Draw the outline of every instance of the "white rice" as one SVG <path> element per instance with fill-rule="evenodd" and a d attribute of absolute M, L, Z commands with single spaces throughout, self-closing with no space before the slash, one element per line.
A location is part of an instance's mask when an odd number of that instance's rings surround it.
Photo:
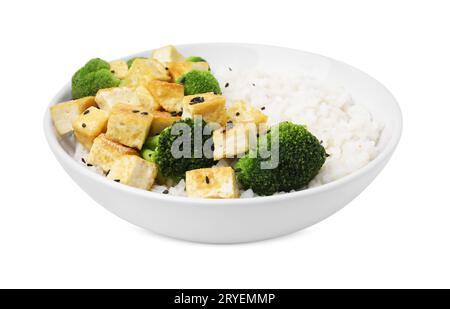
<path fill-rule="evenodd" d="M 286 74 L 250 71 L 246 72 L 226 69 L 216 73 L 228 105 L 237 100 L 244 100 L 259 108 L 264 107 L 264 112 L 269 118 L 269 124 L 273 125 L 285 121 L 306 125 L 309 131 L 313 133 L 322 142 L 329 156 L 319 174 L 310 182 L 309 187 L 315 187 L 336 180 L 357 170 L 369 163 L 378 153 L 377 143 L 381 133 L 382 127 L 373 120 L 371 114 L 362 106 L 354 103 L 349 93 L 342 87 L 330 85 L 310 77 Z M 243 197 L 252 197 L 253 192 L 249 190 L 241 193 Z M 224 87 L 228 82 L 228 87 Z"/>
<path fill-rule="evenodd" d="M 369 163 L 378 153 L 377 143 L 383 127 L 373 120 L 370 113 L 362 106 L 354 103 L 349 93 L 342 87 L 330 85 L 310 77 L 286 74 L 250 71 L 246 72 L 225 68 L 220 72 L 215 72 L 227 101 L 227 105 L 239 100 L 244 100 L 259 108 L 264 107 L 264 112 L 269 118 L 269 124 L 273 125 L 283 121 L 290 121 L 294 123 L 306 125 L 309 131 L 313 133 L 323 144 L 329 156 L 320 172 L 310 183 L 308 187 L 314 187 L 325 184 L 345 176 L 359 169 Z M 150 191 L 161 193 L 168 189 L 168 195 L 186 196 L 184 179 L 175 186 L 171 187 L 156 185 Z M 87 158 L 87 151 L 77 143 L 74 158 L 82 164 L 81 157 Z M 241 190 L 241 198 L 251 198 L 257 196 L 252 190 Z M 216 166 L 231 166 L 232 162 L 225 160 L 220 160 Z M 102 173 L 96 167 L 89 167 L 95 171 Z"/>

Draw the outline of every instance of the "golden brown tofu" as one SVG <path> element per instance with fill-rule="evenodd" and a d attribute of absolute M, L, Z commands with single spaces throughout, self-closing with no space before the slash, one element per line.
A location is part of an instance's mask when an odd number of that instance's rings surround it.
<path fill-rule="evenodd" d="M 256 124 L 266 123 L 268 117 L 259 109 L 251 105 L 246 102 L 241 100 L 234 103 L 229 107 L 227 111 L 228 119 L 234 123 L 243 122 L 252 122 Z"/>
<path fill-rule="evenodd" d="M 94 139 L 100 134 L 105 132 L 108 120 L 108 113 L 95 107 L 91 107 L 87 109 L 75 119 L 72 125 L 74 130 L 74 134 L 77 139 L 82 145 L 88 149 L 90 149 L 92 145 Z"/>
<path fill-rule="evenodd" d="M 111 71 L 116 77 L 120 79 L 124 79 L 127 76 L 128 72 L 128 66 L 126 61 L 122 60 L 115 60 L 117 61 L 113 61 L 109 62 Z"/>
<path fill-rule="evenodd" d="M 171 126 L 173 122 L 180 120 L 182 116 L 173 116 L 171 113 L 167 112 L 160 111 L 157 111 L 153 112 L 153 118 L 150 130 L 150 135 L 152 136 L 158 134 L 167 127 Z"/>
<path fill-rule="evenodd" d="M 90 96 L 57 104 L 50 107 L 50 111 L 52 119 L 58 134 L 63 135 L 72 131 L 73 130 L 72 125 L 73 121 L 83 112 L 88 108 L 92 106 L 96 106 L 96 104 L 93 96 Z"/>
<path fill-rule="evenodd" d="M 95 100 L 100 109 L 110 112 L 114 105 L 119 103 L 132 105 L 137 107 L 141 106 L 141 102 L 137 93 L 133 89 L 126 87 L 116 87 L 112 88 L 108 88 L 99 90 L 96 95 Z"/>
<path fill-rule="evenodd" d="M 206 62 L 186 62 L 182 61 L 184 62 L 167 62 L 166 65 L 171 76 L 173 81 L 175 82 L 178 78 L 187 73 L 193 70 L 205 70 L 205 71 L 209 70 L 209 64 Z"/>
<path fill-rule="evenodd" d="M 202 116 L 203 120 L 207 122 L 217 123 L 222 126 L 224 126 L 226 122 L 227 118 L 225 106 L 225 97 L 221 95 L 216 95 L 212 92 L 208 93 L 186 96 L 183 99 L 183 113 L 182 118 L 191 118 L 195 116 Z"/>
<path fill-rule="evenodd" d="M 158 168 L 156 164 L 145 160 L 135 155 L 125 155 L 117 159 L 112 165 L 107 177 L 108 178 L 117 182 L 134 187 L 146 190 L 149 190 L 152 186 L 154 182 L 158 172 Z"/>
<path fill-rule="evenodd" d="M 158 104 L 167 111 L 172 112 L 180 112 L 182 109 L 182 102 L 184 95 L 184 89 L 183 85 L 161 81 L 154 80 L 148 83 L 148 88 L 151 94 L 157 103 Z"/>
<path fill-rule="evenodd" d="M 110 140 L 106 138 L 105 134 L 101 134 L 96 138 L 95 138 L 88 157 L 87 163 L 100 167 L 104 171 L 106 172 L 110 170 L 114 161 L 125 155 L 138 155 L 138 152 L 134 149 L 125 146 Z"/>
<path fill-rule="evenodd" d="M 191 64 L 191 70 L 201 70 L 208 71 L 210 68 L 209 64 L 206 62 L 190 62 Z"/>
<path fill-rule="evenodd" d="M 214 160 L 219 160 L 225 158 L 234 158 L 238 156 L 243 154 L 249 150 L 250 142 L 251 142 L 256 146 L 258 127 L 253 123 L 235 123 L 232 128 L 228 129 L 221 128 L 216 130 L 213 132 L 214 154 Z"/>
<path fill-rule="evenodd" d="M 214 167 L 212 168 L 207 168 L 192 170 L 186 172 L 186 189 L 188 197 L 211 198 L 239 198 L 239 190 L 236 179 L 234 170 L 230 167 Z"/>
<path fill-rule="evenodd" d="M 148 89 L 142 86 L 139 86 L 134 90 L 138 97 L 140 101 L 140 106 L 151 111 L 155 111 L 159 109 L 160 109 L 160 105 L 158 103 L 151 94 Z"/>
<path fill-rule="evenodd" d="M 117 103 L 111 110 L 110 117 L 107 126 L 106 137 L 111 140 L 129 147 L 141 149 L 149 132 L 153 117 L 151 113 L 147 110 L 125 104 Z"/>
<path fill-rule="evenodd" d="M 189 62 L 170 62 L 166 63 L 166 67 L 167 67 L 170 74 L 173 82 L 174 82 L 186 72 L 188 72 L 190 70 L 190 66 Z"/>
<path fill-rule="evenodd" d="M 155 80 L 168 81 L 171 79 L 168 71 L 162 63 L 155 59 L 136 59 L 133 63 L 129 70 L 127 75 L 123 81 L 123 85 L 134 88 L 140 86 L 146 87 L 149 81 Z"/>
<path fill-rule="evenodd" d="M 180 53 L 178 51 L 174 46 L 170 45 L 169 46 L 165 46 L 155 50 L 152 53 L 152 58 L 153 58 L 161 62 L 161 63 L 179 61 L 184 61 L 184 56 Z"/>

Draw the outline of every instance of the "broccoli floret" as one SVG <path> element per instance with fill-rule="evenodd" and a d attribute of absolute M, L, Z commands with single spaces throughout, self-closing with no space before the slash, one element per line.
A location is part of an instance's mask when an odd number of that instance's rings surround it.
<path fill-rule="evenodd" d="M 250 153 L 239 159 L 235 167 L 238 174 L 238 180 L 246 190 L 250 188 L 259 195 L 270 195 L 282 191 L 287 192 L 300 189 L 308 184 L 318 173 L 325 161 L 326 157 L 326 152 L 318 139 L 303 126 L 294 124 L 290 122 L 281 122 L 267 134 L 267 139 L 260 139 L 257 150 L 253 153 Z M 272 138 L 278 134 L 279 140 L 278 145 L 274 142 L 274 152 L 278 149 L 279 157 L 279 162 L 277 167 L 270 169 L 265 169 L 261 168 L 261 163 L 270 161 L 270 157 L 265 159 L 261 154 L 263 149 L 272 150 Z M 274 131 L 279 133 L 272 136 Z"/>
<path fill-rule="evenodd" d="M 103 60 L 98 58 L 94 58 L 88 62 L 72 76 L 72 95 L 73 99 L 76 99 L 88 96 L 94 96 L 99 89 L 114 87 L 118 86 L 121 81 L 110 72 L 110 67 L 109 63 Z"/>
<path fill-rule="evenodd" d="M 91 72 L 94 72 L 103 69 L 109 69 L 110 67 L 109 63 L 99 58 L 95 58 L 90 60 L 74 75 L 78 75 L 81 76 Z"/>
<path fill-rule="evenodd" d="M 144 144 L 141 153 L 142 158 L 143 158 L 148 161 L 154 163 L 156 163 L 156 153 L 155 151 L 158 145 L 159 139 L 159 135 L 154 135 L 156 136 L 149 137 Z M 177 184 L 182 178 L 183 177 L 164 177 L 159 169 L 158 170 L 158 171 L 156 179 L 156 183 L 160 185 L 167 185 L 172 186 Z"/>
<path fill-rule="evenodd" d="M 187 57 L 185 60 L 189 62 L 207 62 L 204 58 L 197 56 L 189 56 L 191 57 Z"/>
<path fill-rule="evenodd" d="M 184 84 L 184 89 L 185 95 L 191 95 L 210 92 L 214 92 L 216 94 L 222 94 L 220 86 L 216 78 L 208 71 L 197 70 L 193 70 L 183 75 L 177 79 L 177 83 Z"/>
<path fill-rule="evenodd" d="M 150 137 L 144 145 L 144 149 L 141 153 L 144 159 L 157 163 L 162 176 L 174 179 L 180 179 L 185 177 L 185 172 L 190 170 L 207 167 L 211 167 L 215 162 L 212 157 L 206 157 L 204 153 L 204 147 L 207 140 L 211 138 L 212 134 L 202 134 L 207 123 L 200 119 L 195 119 L 187 118 L 173 123 L 172 126 L 165 129 L 157 137 Z M 185 124 L 184 128 L 188 128 L 189 139 L 186 143 L 191 146 L 189 156 L 173 157 L 172 146 L 175 150 L 184 151 L 179 148 L 187 145 L 181 143 L 182 135 L 187 133 L 175 129 L 172 135 L 172 130 L 173 126 L 183 127 L 179 124 Z M 194 132 L 198 132 L 202 138 L 202 145 L 198 145 L 194 141 Z M 202 154 L 199 158 L 193 151 L 202 150 Z M 173 143 L 178 139 L 177 144 Z M 194 145 L 197 147 L 195 150 Z"/>
<path fill-rule="evenodd" d="M 127 61 L 128 68 L 130 68 L 135 60 L 138 59 L 146 59 L 143 57 L 134 57 L 130 59 Z"/>

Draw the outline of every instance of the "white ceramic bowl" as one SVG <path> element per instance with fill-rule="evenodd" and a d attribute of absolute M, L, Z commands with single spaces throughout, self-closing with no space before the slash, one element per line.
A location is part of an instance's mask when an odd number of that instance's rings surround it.
<path fill-rule="evenodd" d="M 291 49 L 259 45 L 219 43 L 176 46 L 182 53 L 188 55 L 200 55 L 208 60 L 213 68 L 225 65 L 238 69 L 248 68 L 305 72 L 325 81 L 336 82 L 344 86 L 352 95 L 357 104 L 363 104 L 372 114 L 374 118 L 385 126 L 379 144 L 381 150 L 378 156 L 366 166 L 351 174 L 336 181 L 315 188 L 288 194 L 248 199 L 226 200 L 197 199 L 165 195 L 137 189 L 113 182 L 85 168 L 70 156 L 74 149 L 74 144 L 57 136 L 48 111 L 45 116 L 44 125 L 47 140 L 58 161 L 79 186 L 101 205 L 118 216 L 136 225 L 163 235 L 196 242 L 217 243 L 235 243 L 255 241 L 271 238 L 297 231 L 321 221 L 342 208 L 364 190 L 384 167 L 392 155 L 401 136 L 402 124 L 402 115 L 396 100 L 384 86 L 366 74 L 346 64 L 318 55 Z M 70 99 L 70 85 L 66 85 L 55 97 L 50 105 Z M 149 56 L 149 51 L 131 56 Z"/>

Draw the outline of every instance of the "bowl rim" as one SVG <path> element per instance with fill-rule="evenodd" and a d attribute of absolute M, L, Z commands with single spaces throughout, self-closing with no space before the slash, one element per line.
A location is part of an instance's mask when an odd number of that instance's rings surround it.
<path fill-rule="evenodd" d="M 125 193 L 138 195 L 144 198 L 154 198 L 166 202 L 186 203 L 190 202 L 202 205 L 220 204 L 233 205 L 241 204 L 252 205 L 276 201 L 280 201 L 319 194 L 325 191 L 331 190 L 350 182 L 370 172 L 374 167 L 388 159 L 395 149 L 398 144 L 401 137 L 403 125 L 403 116 L 399 105 L 397 101 L 390 91 L 379 81 L 368 74 L 344 62 L 322 55 L 297 49 L 272 45 L 244 43 L 222 42 L 205 42 L 201 43 L 179 44 L 174 46 L 185 48 L 195 47 L 201 45 L 211 45 L 244 46 L 256 48 L 275 48 L 293 51 L 324 59 L 342 65 L 346 66 L 368 77 L 380 86 L 390 96 L 393 103 L 393 109 L 389 112 L 394 112 L 395 124 L 392 131 L 392 135 L 380 153 L 366 165 L 356 171 L 331 182 L 315 187 L 289 193 L 267 196 L 261 196 L 250 198 L 226 199 L 207 199 L 168 195 L 136 188 L 111 181 L 105 177 L 91 170 L 84 167 L 73 159 L 62 147 L 58 141 L 58 136 L 52 122 L 50 114 L 50 107 L 60 102 L 56 100 L 70 90 L 70 83 L 66 83 L 57 93 L 46 107 L 44 118 L 44 131 L 48 144 L 55 155 L 63 162 L 84 176 L 100 182 L 113 190 L 123 191 Z M 146 53 L 150 54 L 151 50 L 135 53 L 122 58 L 124 59 L 129 58 Z"/>

